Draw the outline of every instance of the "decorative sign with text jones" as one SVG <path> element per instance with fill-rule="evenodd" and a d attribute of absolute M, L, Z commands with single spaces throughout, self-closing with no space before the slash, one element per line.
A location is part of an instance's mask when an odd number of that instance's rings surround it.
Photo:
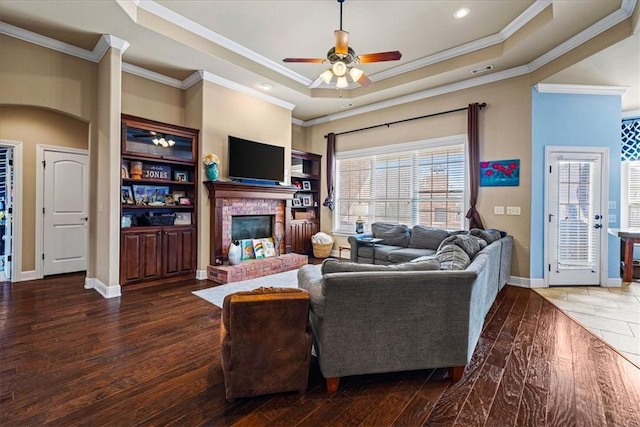
<path fill-rule="evenodd" d="M 143 170 L 142 179 L 159 180 L 164 180 L 168 181 L 171 180 L 171 168 L 170 166 L 150 164 L 143 164 Z"/>

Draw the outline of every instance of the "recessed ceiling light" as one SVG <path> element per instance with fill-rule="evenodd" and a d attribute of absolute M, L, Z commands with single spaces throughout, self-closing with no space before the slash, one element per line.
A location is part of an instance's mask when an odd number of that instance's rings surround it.
<path fill-rule="evenodd" d="M 260 88 L 263 90 L 267 91 L 271 90 L 273 86 L 269 83 L 260 83 Z"/>
<path fill-rule="evenodd" d="M 456 10 L 453 15 L 455 19 L 461 19 L 469 15 L 470 13 L 470 9 L 468 8 L 461 8 L 457 10 Z"/>

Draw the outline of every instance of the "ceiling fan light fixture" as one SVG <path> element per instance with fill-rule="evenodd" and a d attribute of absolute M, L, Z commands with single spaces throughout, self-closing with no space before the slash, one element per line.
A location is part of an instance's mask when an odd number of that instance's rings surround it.
<path fill-rule="evenodd" d="M 342 76 L 337 78 L 336 88 L 341 89 L 348 87 L 348 83 L 346 77 Z"/>
<path fill-rule="evenodd" d="M 334 74 L 339 77 L 340 77 L 344 76 L 347 71 L 347 66 L 344 62 L 340 61 L 338 61 L 333 64 L 332 70 Z"/>
<path fill-rule="evenodd" d="M 333 78 L 333 74 L 331 70 L 329 69 L 320 74 L 320 78 L 326 83 L 324 84 L 328 84 L 330 83 L 332 78 Z"/>
<path fill-rule="evenodd" d="M 362 76 L 364 72 L 358 68 L 352 67 L 349 72 L 350 75 L 354 82 L 357 82 Z"/>

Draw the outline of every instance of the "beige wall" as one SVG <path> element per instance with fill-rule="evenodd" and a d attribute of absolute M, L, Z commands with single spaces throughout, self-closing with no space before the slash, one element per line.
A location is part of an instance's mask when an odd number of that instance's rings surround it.
<path fill-rule="evenodd" d="M 185 112 L 185 92 L 181 89 L 169 86 L 127 73 L 122 73 L 122 113 L 171 124 L 182 126 L 187 126 Z"/>
<path fill-rule="evenodd" d="M 477 206 L 485 227 L 502 229 L 514 236 L 515 244 L 512 276 L 529 277 L 530 207 L 531 184 L 530 180 L 531 146 L 531 85 L 528 75 L 419 101 L 315 126 L 308 130 L 307 144 L 312 152 L 325 156 L 326 146 L 324 135 L 330 132 L 340 132 L 464 107 L 473 102 L 487 102 L 487 107 L 480 114 L 480 160 L 520 159 L 521 168 L 520 183 L 519 187 L 480 187 Z M 337 137 L 337 151 L 343 151 L 434 138 L 457 134 L 466 134 L 467 118 L 465 112 L 461 112 L 414 121 Z M 494 215 L 492 208 L 496 206 L 521 206 L 522 216 Z M 332 229 L 332 218 L 330 209 L 321 207 L 321 229 L 329 234 Z M 336 241 L 336 246 L 346 244 L 346 236 L 339 236 Z M 322 199 L 326 198 L 326 183 L 322 180 Z M 323 177 L 326 171 L 326 163 L 323 156 Z"/>
<path fill-rule="evenodd" d="M 75 148 L 88 149 L 89 131 L 88 123 L 56 112 L 43 109 L 17 106 L 1 106 L 0 111 L 0 139 L 19 141 L 23 143 L 23 160 L 22 183 L 23 188 L 22 237 L 22 271 L 30 271 L 35 270 L 35 241 L 36 171 L 41 165 L 36 164 L 37 145 L 45 145 Z"/>
<path fill-rule="evenodd" d="M 189 117 L 189 122 L 192 127 L 201 113 L 202 120 L 200 139 L 200 153 L 201 157 L 209 153 L 217 154 L 221 158 L 220 179 L 228 178 L 228 135 L 234 136 L 268 144 L 285 147 L 285 165 L 287 176 L 290 176 L 291 123 L 292 118 L 291 111 L 209 82 L 203 82 L 201 91 L 202 95 L 202 111 L 191 104 L 198 98 L 199 87 L 187 93 Z M 199 227 L 200 237 L 198 269 L 205 270 L 209 262 L 210 223 L 210 205 L 206 188 L 200 184 Z"/>

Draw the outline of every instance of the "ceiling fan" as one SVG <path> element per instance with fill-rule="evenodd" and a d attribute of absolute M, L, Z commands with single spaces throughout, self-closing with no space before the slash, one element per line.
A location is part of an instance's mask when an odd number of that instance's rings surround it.
<path fill-rule="evenodd" d="M 282 62 L 301 63 L 331 63 L 332 67 L 320 74 L 319 78 L 329 85 L 333 75 L 337 76 L 336 88 L 340 89 L 348 87 L 346 75 L 349 74 L 352 80 L 365 87 L 371 86 L 372 82 L 360 69 L 353 66 L 353 64 L 359 64 L 399 60 L 402 55 L 400 51 L 393 51 L 373 53 L 357 55 L 353 49 L 348 46 L 349 33 L 342 29 L 342 6 L 345 0 L 337 0 L 340 5 L 340 29 L 334 31 L 336 41 L 335 46 L 328 51 L 326 59 L 320 58 L 285 58 Z"/>

